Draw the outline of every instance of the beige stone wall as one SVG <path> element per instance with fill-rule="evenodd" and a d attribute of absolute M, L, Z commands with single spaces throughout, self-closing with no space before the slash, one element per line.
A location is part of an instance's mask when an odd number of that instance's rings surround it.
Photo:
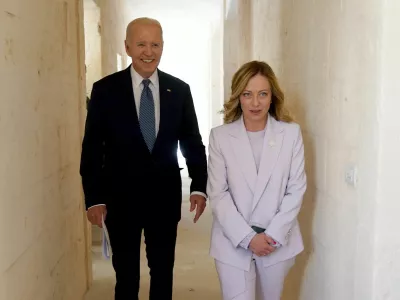
<path fill-rule="evenodd" d="M 375 268 L 374 272 L 373 299 L 386 300 L 393 300 L 400 299 L 400 259 L 399 255 L 400 247 L 400 239 L 399 235 L 400 221 L 399 215 L 400 205 L 398 188 L 400 163 L 400 122 L 399 118 L 400 104 L 400 78 L 399 74 L 400 62 L 400 38 L 400 2 L 396 0 L 389 0 L 384 2 L 381 13 L 383 18 L 382 31 L 382 40 L 378 43 L 381 47 L 380 69 L 378 75 L 381 82 L 380 95 L 381 100 L 377 109 L 379 128 L 378 150 L 379 154 L 379 168 L 377 174 L 376 220 L 374 254 L 374 262 Z"/>
<path fill-rule="evenodd" d="M 252 46 L 251 13 L 251 0 L 225 0 L 224 37 L 223 54 L 224 62 L 223 60 L 224 76 L 224 99 L 225 101 L 229 99 L 231 88 L 231 80 L 233 75 L 242 64 L 246 62 L 251 58 Z"/>
<path fill-rule="evenodd" d="M 301 299 L 361 299 L 366 300 L 371 299 L 373 282 L 375 233 L 374 228 L 377 184 L 378 156 L 378 134 L 379 128 L 377 110 L 379 101 L 380 35 L 381 17 L 380 13 L 382 6 L 380 1 L 309 1 L 298 2 L 283 1 L 281 10 L 283 83 L 289 101 L 303 129 L 305 142 L 309 186 L 300 220 L 306 241 L 306 252 L 299 258 L 297 266 L 290 279 L 296 288 L 292 290 L 287 289 L 287 295 L 300 292 L 298 288 L 302 282 Z M 356 165 L 359 175 L 359 184 L 354 188 L 346 184 L 344 175 L 348 165 Z"/>
<path fill-rule="evenodd" d="M 84 12 L 85 54 L 86 76 L 86 86 L 87 94 L 90 98 L 92 87 L 94 82 L 98 80 L 103 76 L 101 66 L 102 68 L 101 33 L 100 8 L 94 0 L 84 0 Z"/>
<path fill-rule="evenodd" d="M 224 81 L 224 61 L 223 57 L 224 39 L 223 35 L 224 19 L 224 11 L 222 5 L 219 7 L 220 13 L 220 20 L 214 24 L 211 38 L 210 49 L 211 54 L 210 75 L 211 88 L 210 95 L 210 123 L 209 128 L 212 128 L 221 125 L 223 116 L 220 112 L 223 107 L 224 101 L 224 87 L 223 89 Z"/>
<path fill-rule="evenodd" d="M 132 13 L 132 8 L 130 5 L 129 0 L 116 0 L 112 1 L 108 0 L 98 0 L 101 10 L 101 29 L 102 61 L 102 74 L 105 76 L 118 71 L 118 55 L 122 56 L 122 64 L 124 69 L 132 61 L 127 57 L 124 44 L 126 29 L 127 24 L 131 21 L 130 17 Z"/>
<path fill-rule="evenodd" d="M 268 63 L 279 77 L 282 73 L 282 45 L 285 34 L 283 30 L 282 13 L 283 3 L 286 1 L 274 0 L 265 1 L 261 0 L 252 0 L 251 7 L 251 20 L 252 44 L 251 59 L 260 60 L 267 60 Z"/>
<path fill-rule="evenodd" d="M 0 148 L 0 300 L 28 300 L 81 299 L 87 287 L 83 207 L 80 184 L 79 169 L 82 116 L 81 111 L 84 106 L 84 95 L 83 40 L 81 35 L 83 27 L 82 2 L 69 0 L 18 1 L 5 0 L 0 3 L 0 54 L 0 135 L 1 139 Z"/>
<path fill-rule="evenodd" d="M 304 136 L 309 184 L 300 218 L 306 248 L 288 278 L 283 299 L 327 300 L 334 299 L 359 300 L 399 298 L 400 288 L 395 283 L 400 272 L 400 260 L 397 253 L 400 246 L 396 229 L 399 225 L 396 185 L 397 171 L 400 166 L 398 155 L 400 126 L 397 116 L 399 110 L 398 97 L 399 80 L 397 75 L 400 64 L 398 57 L 399 41 L 393 37 L 399 36 L 399 4 L 395 1 L 329 1 L 253 0 L 251 4 L 251 55 L 247 58 L 266 60 L 274 69 L 286 94 L 287 101 L 297 120 L 301 124 Z M 238 40 L 246 41 L 247 37 L 241 30 L 228 29 L 228 34 L 225 38 L 225 49 L 234 49 Z M 345 172 L 352 164 L 358 169 L 358 183 L 354 188 L 345 182 Z M 238 63 L 237 54 L 228 54 L 224 72 L 229 76 Z M 230 26 L 236 26 L 247 16 L 243 11 L 231 9 L 231 15 L 237 22 Z M 246 5 L 247 1 L 232 1 L 230 5 Z"/>

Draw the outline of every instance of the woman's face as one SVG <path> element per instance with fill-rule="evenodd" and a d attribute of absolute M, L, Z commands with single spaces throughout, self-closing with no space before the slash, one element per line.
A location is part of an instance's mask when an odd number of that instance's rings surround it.
<path fill-rule="evenodd" d="M 262 75 L 258 74 L 251 78 L 248 83 L 245 89 L 242 93 L 240 97 L 240 102 L 243 113 L 244 120 L 250 123 L 257 123 L 265 121 L 269 110 L 272 99 L 271 87 L 269 82 L 267 78 Z"/>

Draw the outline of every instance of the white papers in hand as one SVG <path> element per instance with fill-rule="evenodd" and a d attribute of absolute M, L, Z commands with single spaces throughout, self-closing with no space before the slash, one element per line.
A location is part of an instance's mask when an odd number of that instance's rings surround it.
<path fill-rule="evenodd" d="M 104 220 L 104 215 L 102 215 L 102 232 L 103 230 L 102 239 L 102 249 L 103 257 L 106 259 L 110 259 L 112 255 L 112 250 L 108 233 Z"/>

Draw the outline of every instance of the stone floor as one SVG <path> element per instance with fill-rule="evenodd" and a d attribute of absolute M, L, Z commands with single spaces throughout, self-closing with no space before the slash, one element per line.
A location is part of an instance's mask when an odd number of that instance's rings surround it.
<path fill-rule="evenodd" d="M 209 245 L 209 233 L 211 225 L 211 213 L 208 206 L 202 217 L 197 224 L 193 224 L 193 214 L 189 212 L 188 197 L 188 179 L 183 181 L 185 198 L 182 209 L 182 219 L 179 228 L 176 253 L 174 295 L 174 299 L 179 300 L 188 300 L 221 299 L 219 291 L 218 281 L 214 266 L 213 261 L 208 255 Z M 101 248 L 98 246 L 93 246 L 93 267 L 94 281 L 92 287 L 86 296 L 85 300 L 113 300 L 114 276 L 114 272 L 111 265 L 111 262 L 103 259 L 101 253 Z M 144 245 L 142 245 L 141 286 L 140 299 L 148 299 L 149 278 L 146 258 L 145 257 Z"/>

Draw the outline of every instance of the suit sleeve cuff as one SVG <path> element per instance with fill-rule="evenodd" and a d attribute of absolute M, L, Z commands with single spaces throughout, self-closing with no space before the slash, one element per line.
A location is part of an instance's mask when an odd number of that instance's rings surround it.
<path fill-rule="evenodd" d="M 283 235 L 281 231 L 282 230 L 278 231 L 269 230 L 267 229 L 264 233 L 270 237 L 281 246 L 284 245 L 286 245 L 288 236 L 290 233 L 290 231 L 287 235 Z"/>
<path fill-rule="evenodd" d="M 207 199 L 207 195 L 204 193 L 196 191 L 194 191 L 190 194 L 193 195 L 200 195 L 204 197 L 206 199 Z"/>
<path fill-rule="evenodd" d="M 246 249 L 248 249 L 249 245 L 251 241 L 257 233 L 253 231 L 253 232 L 250 233 L 241 241 L 239 245 L 243 248 Z"/>
<path fill-rule="evenodd" d="M 276 247 L 274 248 L 278 248 L 282 246 L 275 238 L 267 233 L 265 233 L 266 235 L 273 239 L 273 240 L 276 244 L 270 246 Z"/>

